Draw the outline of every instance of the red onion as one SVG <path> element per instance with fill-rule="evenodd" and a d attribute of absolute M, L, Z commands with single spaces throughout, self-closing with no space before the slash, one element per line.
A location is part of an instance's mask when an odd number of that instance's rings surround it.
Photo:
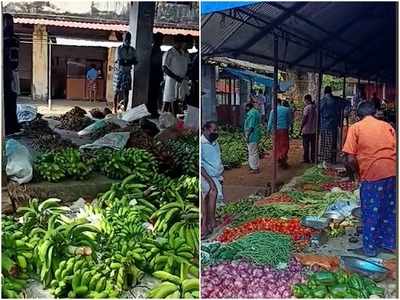
<path fill-rule="evenodd" d="M 218 265 L 207 267 L 202 270 L 202 298 L 292 298 L 291 285 L 305 281 L 305 276 L 302 275 L 302 268 L 298 261 L 292 259 L 286 270 L 279 270 L 264 266 L 256 266 L 244 261 L 234 262 L 225 262 Z"/>

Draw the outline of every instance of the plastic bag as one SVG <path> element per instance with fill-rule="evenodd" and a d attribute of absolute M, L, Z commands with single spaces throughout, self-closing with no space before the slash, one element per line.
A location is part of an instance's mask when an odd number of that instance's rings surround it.
<path fill-rule="evenodd" d="M 128 110 L 122 114 L 122 120 L 129 122 L 130 122 L 141 119 L 142 118 L 150 115 L 145 104 L 143 104 L 138 106 L 137 106 Z"/>
<path fill-rule="evenodd" d="M 124 128 L 128 126 L 128 122 L 117 118 L 112 116 L 113 117 L 110 117 L 106 116 L 105 119 L 98 120 L 94 123 L 90 125 L 78 132 L 78 136 L 83 136 L 92 134 L 106 126 L 107 124 L 112 123 L 120 127 L 120 128 Z"/>
<path fill-rule="evenodd" d="M 130 136 L 130 132 L 118 132 L 116 133 L 110 133 L 90 144 L 83 145 L 79 148 L 82 149 L 91 149 L 110 148 L 118 150 L 119 150 L 124 148 Z"/>
<path fill-rule="evenodd" d="M 17 104 L 17 118 L 19 123 L 28 122 L 32 121 L 36 118 L 37 112 L 37 108 L 33 106 L 24 104 Z"/>
<path fill-rule="evenodd" d="M 164 112 L 160 114 L 159 123 L 160 128 L 168 128 L 175 127 L 177 120 L 173 114 L 169 112 Z"/>
<path fill-rule="evenodd" d="M 9 176 L 11 180 L 15 181 L 19 184 L 27 183 L 32 180 L 33 174 L 32 158 L 30 153 L 28 149 L 23 145 L 17 141 L 13 139 L 9 139 L 6 143 L 6 155 L 7 159 L 6 172 L 7 176 Z"/>

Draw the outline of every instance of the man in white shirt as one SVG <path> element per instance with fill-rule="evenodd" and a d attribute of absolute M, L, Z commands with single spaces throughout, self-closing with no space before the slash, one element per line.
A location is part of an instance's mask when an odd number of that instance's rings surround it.
<path fill-rule="evenodd" d="M 175 36 L 174 47 L 169 50 L 163 57 L 163 69 L 165 76 L 165 83 L 163 97 L 163 105 L 162 112 L 170 112 L 174 113 L 173 104 L 182 94 L 180 90 L 182 86 L 186 86 L 184 81 L 187 74 L 189 61 L 189 57 L 187 53 L 184 48 L 185 40 L 184 36 L 179 34 L 180 35 Z"/>

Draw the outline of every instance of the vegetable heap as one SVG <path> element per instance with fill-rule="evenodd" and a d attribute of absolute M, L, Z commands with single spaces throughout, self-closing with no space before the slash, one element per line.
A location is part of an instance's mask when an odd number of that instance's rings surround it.
<path fill-rule="evenodd" d="M 356 274 L 350 275 L 341 270 L 334 273 L 325 271 L 317 272 L 310 276 L 307 282 L 293 285 L 293 293 L 296 298 L 369 298 L 371 295 L 383 297 L 384 295 L 384 289 L 377 286 L 375 282 L 369 279 Z"/>
<path fill-rule="evenodd" d="M 111 189 L 98 197 L 92 205 L 87 205 L 76 218 L 68 218 L 69 208 L 59 206 L 60 199 L 49 199 L 40 203 L 35 199 L 31 200 L 28 207 L 19 208 L 19 212 L 22 216 L 22 223 L 17 223 L 11 219 L 3 229 L 2 235 L 3 245 L 3 297 L 20 297 L 25 282 L 20 280 L 28 277 L 37 277 L 46 288 L 57 298 L 119 298 L 123 292 L 140 283 L 145 273 L 159 279 L 160 283 L 152 288 L 148 293 L 147 298 L 162 298 L 166 297 L 181 298 L 196 298 L 199 294 L 198 271 L 198 178 L 183 177 L 174 179 L 159 175 L 146 179 L 136 172 L 119 183 L 112 185 Z"/>
<path fill-rule="evenodd" d="M 291 286 L 297 283 L 304 282 L 305 278 L 302 274 L 302 266 L 296 260 L 292 259 L 289 263 L 287 270 L 277 270 L 269 266 L 257 266 L 244 261 L 237 261 L 225 262 L 204 268 L 202 272 L 202 288 L 201 290 L 203 298 L 290 298 L 292 295 Z"/>
<path fill-rule="evenodd" d="M 308 240 L 311 236 L 313 232 L 311 229 L 303 227 L 298 219 L 285 220 L 281 219 L 267 219 L 259 218 L 261 219 L 256 219 L 243 224 L 237 227 L 224 229 L 223 233 L 217 238 L 217 240 L 224 243 L 228 243 L 238 238 L 246 235 L 253 232 L 260 232 L 265 231 L 279 233 L 291 236 L 295 240 Z"/>
<path fill-rule="evenodd" d="M 302 177 L 304 183 L 322 184 L 331 181 L 331 177 L 325 174 L 324 169 L 320 167 L 316 166 L 311 168 L 310 168 L 305 171 Z"/>

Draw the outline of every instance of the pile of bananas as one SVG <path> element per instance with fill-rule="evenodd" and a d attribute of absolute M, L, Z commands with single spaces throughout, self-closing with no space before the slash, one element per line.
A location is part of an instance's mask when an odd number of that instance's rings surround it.
<path fill-rule="evenodd" d="M 86 179 L 90 175 L 93 170 L 91 166 L 84 161 L 78 149 L 69 148 L 61 151 L 46 153 L 38 157 L 35 163 L 35 169 L 41 179 L 51 182 L 58 182 L 66 178 L 71 178 L 81 180 Z"/>
<path fill-rule="evenodd" d="M 33 270 L 31 262 L 33 254 L 33 246 L 29 243 L 29 239 L 21 230 L 21 224 L 16 223 L 12 217 L 2 216 L 2 253 L 1 257 L 2 271 L 2 297 L 7 298 L 23 298 L 23 290 L 26 286 L 27 282 L 26 279 L 28 278 L 27 273 Z"/>
<path fill-rule="evenodd" d="M 169 140 L 166 144 L 166 149 L 173 155 L 175 160 L 175 164 L 178 169 L 177 171 L 181 174 L 192 176 L 197 176 L 199 171 L 199 167 L 198 162 L 199 158 L 198 153 L 199 153 L 198 138 L 196 135 L 188 135 L 190 136 L 181 137 L 177 139 L 173 139 Z"/>
<path fill-rule="evenodd" d="M 191 273 L 188 267 L 182 265 L 181 273 L 179 277 L 170 273 L 163 271 L 155 271 L 152 275 L 162 281 L 161 285 L 149 291 L 147 295 L 148 298 L 170 298 L 174 299 L 183 298 L 189 299 L 194 298 L 199 298 L 199 281 L 197 277 L 197 273 Z"/>

